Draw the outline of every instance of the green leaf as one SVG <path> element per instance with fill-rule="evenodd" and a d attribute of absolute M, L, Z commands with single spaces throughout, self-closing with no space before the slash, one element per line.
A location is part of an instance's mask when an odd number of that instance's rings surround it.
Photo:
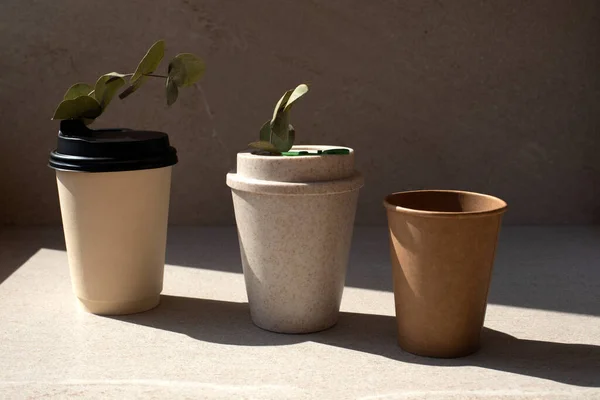
<path fill-rule="evenodd" d="M 285 152 L 289 150 L 293 145 L 295 137 L 295 132 L 292 126 L 288 124 L 288 128 L 284 133 L 276 134 L 272 135 L 270 142 L 274 145 L 278 152 Z"/>
<path fill-rule="evenodd" d="M 271 123 L 271 129 L 274 135 L 272 136 L 277 136 L 283 139 L 286 137 L 288 130 L 290 115 L 289 111 L 281 111 L 276 115 L 274 119 Z"/>
<path fill-rule="evenodd" d="M 158 67 L 164 56 L 165 46 L 164 40 L 160 40 L 154 43 L 140 62 L 136 70 L 130 80 L 130 83 L 133 84 L 145 75 L 153 73 Z"/>
<path fill-rule="evenodd" d="M 276 152 L 284 152 L 289 150 L 292 146 L 294 142 L 295 134 L 292 126 L 288 125 L 287 131 L 276 134 L 272 132 L 271 125 L 270 121 L 266 121 L 263 125 L 260 132 L 260 142 L 253 142 L 256 143 L 261 143 L 260 146 L 263 146 L 263 143 L 267 143 L 273 146 L 269 149 L 265 148 L 261 148 L 261 149 L 273 152 L 273 147 Z"/>
<path fill-rule="evenodd" d="M 175 81 L 169 77 L 166 81 L 166 89 L 167 105 L 170 106 L 177 100 L 178 96 L 178 87 Z"/>
<path fill-rule="evenodd" d="M 266 151 L 272 153 L 279 153 L 278 149 L 272 144 L 267 141 L 259 141 L 257 142 L 253 142 L 248 144 L 248 147 L 252 148 Z"/>
<path fill-rule="evenodd" d="M 85 96 L 89 95 L 94 88 L 90 85 L 86 83 L 76 83 L 69 88 L 64 95 L 63 100 L 71 100 L 81 96 Z"/>
<path fill-rule="evenodd" d="M 122 87 L 125 83 L 124 75 L 115 72 L 111 72 L 100 77 L 96 83 L 93 93 L 93 95 L 99 103 L 103 110 L 105 109 L 112 99 L 116 93 L 118 89 Z"/>
<path fill-rule="evenodd" d="M 271 137 L 271 121 L 269 120 L 265 122 L 261 128 L 259 138 L 260 136 L 260 141 L 264 141 L 269 142 Z"/>
<path fill-rule="evenodd" d="M 120 79 L 124 79 L 129 75 L 127 74 L 121 74 L 116 72 L 112 72 L 104 75 L 111 77 L 105 82 L 108 84 Z"/>
<path fill-rule="evenodd" d="M 204 75 L 205 67 L 203 60 L 191 53 L 183 53 L 178 55 L 169 63 L 168 70 L 168 76 L 174 81 L 177 86 L 182 87 L 190 86 L 197 82 Z"/>
<path fill-rule="evenodd" d="M 271 122 L 273 124 L 275 121 L 276 117 L 279 113 L 281 108 L 285 106 L 293 91 L 294 90 L 289 90 L 284 93 L 284 94 L 280 99 L 277 104 L 274 110 L 273 115 Z"/>
<path fill-rule="evenodd" d="M 148 77 L 144 75 L 153 73 L 158 67 L 164 56 L 165 44 L 164 40 L 160 40 L 153 44 L 139 64 L 130 80 L 130 84 L 124 91 L 119 94 L 119 99 L 124 99 L 136 91 L 147 81 Z"/>
<path fill-rule="evenodd" d="M 295 89 L 287 91 L 278 102 L 274 112 L 273 118 L 271 122 L 271 130 L 274 134 L 273 136 L 279 137 L 284 144 L 277 146 L 279 150 L 289 144 L 288 134 L 290 123 L 290 112 L 292 104 L 309 91 L 307 84 L 300 84 Z M 272 139 L 271 143 L 275 143 Z M 288 150 L 280 150 L 284 152 Z"/>
<path fill-rule="evenodd" d="M 295 88 L 287 101 L 287 102 L 284 108 L 284 112 L 289 110 L 293 104 L 294 102 L 307 93 L 309 89 L 307 85 L 305 84 L 300 84 Z"/>
<path fill-rule="evenodd" d="M 96 119 L 102 112 L 102 108 L 95 98 L 88 96 L 81 96 L 74 99 L 64 100 L 60 103 L 56 110 L 52 119 L 58 120 L 73 119 Z"/>
<path fill-rule="evenodd" d="M 250 147 L 257 148 L 272 152 L 274 148 L 278 153 L 288 152 L 293 145 L 295 140 L 295 131 L 293 127 L 289 122 L 290 116 L 290 109 L 292 104 L 301 97 L 308 92 L 308 86 L 305 84 L 300 84 L 295 89 L 286 91 L 277 104 L 275 108 L 272 120 L 263 124 L 260 131 L 260 141 L 251 143 Z"/>
<path fill-rule="evenodd" d="M 289 126 L 288 133 L 288 143 L 285 145 L 289 145 L 288 149 L 283 151 L 289 151 L 293 145 L 295 141 L 295 131 L 294 127 L 290 124 Z"/>

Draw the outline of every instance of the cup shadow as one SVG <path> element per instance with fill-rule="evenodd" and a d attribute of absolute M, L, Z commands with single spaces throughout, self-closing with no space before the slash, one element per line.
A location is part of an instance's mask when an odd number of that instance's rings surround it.
<path fill-rule="evenodd" d="M 41 249 L 51 249 L 65 251 L 64 237 L 61 229 L 53 227 L 45 227 L 32 230 L 28 228 L 18 227 L 0 227 L 0 284 L 1 284 Z"/>
<path fill-rule="evenodd" d="M 421 357 L 402 351 L 396 343 L 396 331 L 395 318 L 390 316 L 341 312 L 338 324 L 328 330 L 312 334 L 290 335 L 268 332 L 257 327 L 251 322 L 248 304 L 243 303 L 164 295 L 159 306 L 147 312 L 133 315 L 109 317 L 125 322 L 186 335 L 197 340 L 221 344 L 244 346 L 280 346 L 310 341 L 384 357 L 401 362 L 424 365 L 448 367 L 471 366 L 525 375 L 583 387 L 600 387 L 600 346 L 528 340 L 520 339 L 499 331 L 485 328 L 482 335 L 482 347 L 478 353 L 460 359 L 438 359 Z"/>

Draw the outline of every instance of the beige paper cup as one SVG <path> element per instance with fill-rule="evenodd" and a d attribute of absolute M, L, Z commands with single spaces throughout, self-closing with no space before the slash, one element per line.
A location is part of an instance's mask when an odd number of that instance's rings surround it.
<path fill-rule="evenodd" d="M 50 153 L 49 167 L 55 169 L 72 286 L 80 306 L 86 311 L 97 314 L 127 314 L 145 311 L 158 305 L 162 288 L 164 267 L 172 166 L 178 162 L 176 149 L 170 145 L 168 135 L 162 132 L 121 129 L 90 130 L 82 120 L 63 120 L 60 124 L 56 149 Z"/>
<path fill-rule="evenodd" d="M 171 174 L 172 166 L 161 168 L 132 171 L 93 173 L 62 171 L 56 172 L 63 224 L 73 290 L 82 309 L 95 314 L 127 314 L 145 311 L 158 305 L 163 282 Z"/>
<path fill-rule="evenodd" d="M 476 351 L 480 344 L 480 336 L 485 316 L 488 292 L 502 216 L 507 207 L 505 202 L 495 197 L 475 193 L 456 191 L 415 191 L 395 193 L 386 197 L 384 204 L 387 210 L 399 345 L 405 350 L 418 355 L 445 358 L 465 356 Z"/>

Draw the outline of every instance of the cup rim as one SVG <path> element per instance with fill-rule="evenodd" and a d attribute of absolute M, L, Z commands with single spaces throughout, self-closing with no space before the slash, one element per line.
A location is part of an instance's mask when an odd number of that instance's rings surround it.
<path fill-rule="evenodd" d="M 307 160 L 323 159 L 326 155 L 301 155 L 290 157 L 291 156 L 254 154 L 255 150 L 247 149 L 237 153 L 239 157 L 247 158 L 248 157 L 255 159 L 257 158 L 263 160 L 273 162 L 287 162 L 289 163 L 298 162 L 298 160 Z M 354 156 L 354 149 L 346 146 L 324 145 L 300 145 L 293 145 L 290 151 L 314 151 L 321 150 L 344 149 L 348 150 L 349 154 L 345 154 L 342 156 Z M 329 155 L 326 159 L 332 159 Z"/>
<path fill-rule="evenodd" d="M 474 192 L 458 190 L 434 190 L 420 190 L 402 191 L 391 193 L 384 198 L 383 205 L 388 210 L 417 216 L 440 217 L 474 217 L 487 216 L 505 213 L 508 206 L 505 201 L 497 197 L 485 194 Z M 405 194 L 412 194 L 414 193 L 448 193 L 461 194 L 476 197 L 485 198 L 497 203 L 497 207 L 486 210 L 476 211 L 430 211 L 404 207 L 393 204 L 390 200 L 394 196 Z"/>

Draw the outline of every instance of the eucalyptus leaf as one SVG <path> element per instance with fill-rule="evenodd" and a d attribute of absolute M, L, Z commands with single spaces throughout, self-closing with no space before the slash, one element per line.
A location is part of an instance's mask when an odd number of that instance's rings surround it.
<path fill-rule="evenodd" d="M 279 152 L 275 146 L 269 142 L 263 141 L 259 141 L 257 142 L 253 142 L 248 144 L 248 147 L 256 149 L 262 150 L 273 153 L 279 153 Z"/>
<path fill-rule="evenodd" d="M 100 77 L 96 83 L 93 95 L 99 103 L 103 110 L 105 109 L 112 99 L 116 93 L 126 82 L 123 74 L 119 74 L 115 72 L 111 72 L 113 73 L 106 74 Z"/>
<path fill-rule="evenodd" d="M 275 107 L 273 118 L 271 122 L 271 129 L 273 133 L 281 138 L 282 140 L 287 141 L 288 132 L 288 128 L 290 125 L 290 110 L 294 102 L 308 92 L 308 86 L 305 84 L 300 84 L 295 89 L 286 91 Z"/>
<path fill-rule="evenodd" d="M 289 90 L 284 93 L 284 94 L 280 99 L 277 104 L 274 110 L 273 115 L 271 122 L 273 124 L 275 121 L 276 117 L 279 113 L 281 108 L 285 106 L 293 91 L 294 90 Z"/>
<path fill-rule="evenodd" d="M 272 120 L 264 123 L 260 130 L 260 141 L 251 143 L 250 147 L 256 148 L 273 153 L 283 153 L 289 151 L 293 145 L 295 140 L 295 131 L 293 126 L 289 123 L 291 107 L 296 101 L 307 93 L 309 89 L 306 84 L 300 84 L 295 89 L 286 91 L 279 100 L 274 110 Z"/>
<path fill-rule="evenodd" d="M 174 81 L 177 86 L 182 87 L 190 86 L 197 82 L 204 75 L 205 69 L 205 64 L 200 58 L 190 53 L 183 53 L 178 55 L 169 63 L 168 70 L 168 76 Z"/>
<path fill-rule="evenodd" d="M 277 134 L 272 135 L 270 143 L 276 148 L 278 152 L 285 152 L 289 150 L 293 146 L 295 135 L 294 131 L 290 132 L 289 127 L 284 133 L 280 135 L 275 135 Z"/>
<path fill-rule="evenodd" d="M 276 135 L 272 135 L 270 142 L 275 148 L 277 152 L 278 152 L 282 151 L 279 149 L 285 148 L 285 139 L 280 137 Z"/>
<path fill-rule="evenodd" d="M 288 130 L 288 140 L 289 148 L 286 150 L 283 151 L 289 151 L 293 145 L 295 141 L 295 131 L 294 127 L 290 124 Z"/>
<path fill-rule="evenodd" d="M 166 81 L 166 89 L 167 105 L 170 106 L 177 100 L 178 96 L 178 86 L 174 80 L 169 77 Z"/>
<path fill-rule="evenodd" d="M 125 79 L 128 75 L 129 74 L 122 74 L 115 72 L 110 72 L 112 73 L 104 74 L 111 77 L 106 81 L 107 85 L 108 83 L 112 83 L 113 81 L 121 79 Z"/>
<path fill-rule="evenodd" d="M 158 67 L 164 56 L 165 46 L 165 40 L 160 40 L 154 43 L 140 62 L 136 70 L 130 80 L 130 83 L 133 84 L 145 75 L 153 73 Z"/>
<path fill-rule="evenodd" d="M 270 142 L 271 136 L 271 122 L 272 121 L 268 120 L 263 125 L 260 131 L 260 141 L 263 141 Z"/>
<path fill-rule="evenodd" d="M 85 96 L 89 95 L 94 88 L 90 85 L 86 83 L 76 83 L 69 88 L 64 95 L 63 100 L 71 100 L 81 96 Z"/>
<path fill-rule="evenodd" d="M 88 96 L 80 96 L 74 99 L 63 100 L 57 108 L 52 119 L 66 120 L 67 119 L 96 119 L 102 112 L 102 108 L 95 98 Z"/>
<path fill-rule="evenodd" d="M 289 111 L 281 111 L 276 115 L 274 119 L 271 123 L 271 129 L 274 134 L 275 135 L 283 139 L 287 133 L 289 125 L 290 114 Z"/>
<path fill-rule="evenodd" d="M 294 102 L 307 93 L 309 89 L 307 85 L 305 84 L 300 84 L 295 88 L 287 101 L 287 102 L 284 108 L 284 112 L 289 110 L 293 104 Z"/>

